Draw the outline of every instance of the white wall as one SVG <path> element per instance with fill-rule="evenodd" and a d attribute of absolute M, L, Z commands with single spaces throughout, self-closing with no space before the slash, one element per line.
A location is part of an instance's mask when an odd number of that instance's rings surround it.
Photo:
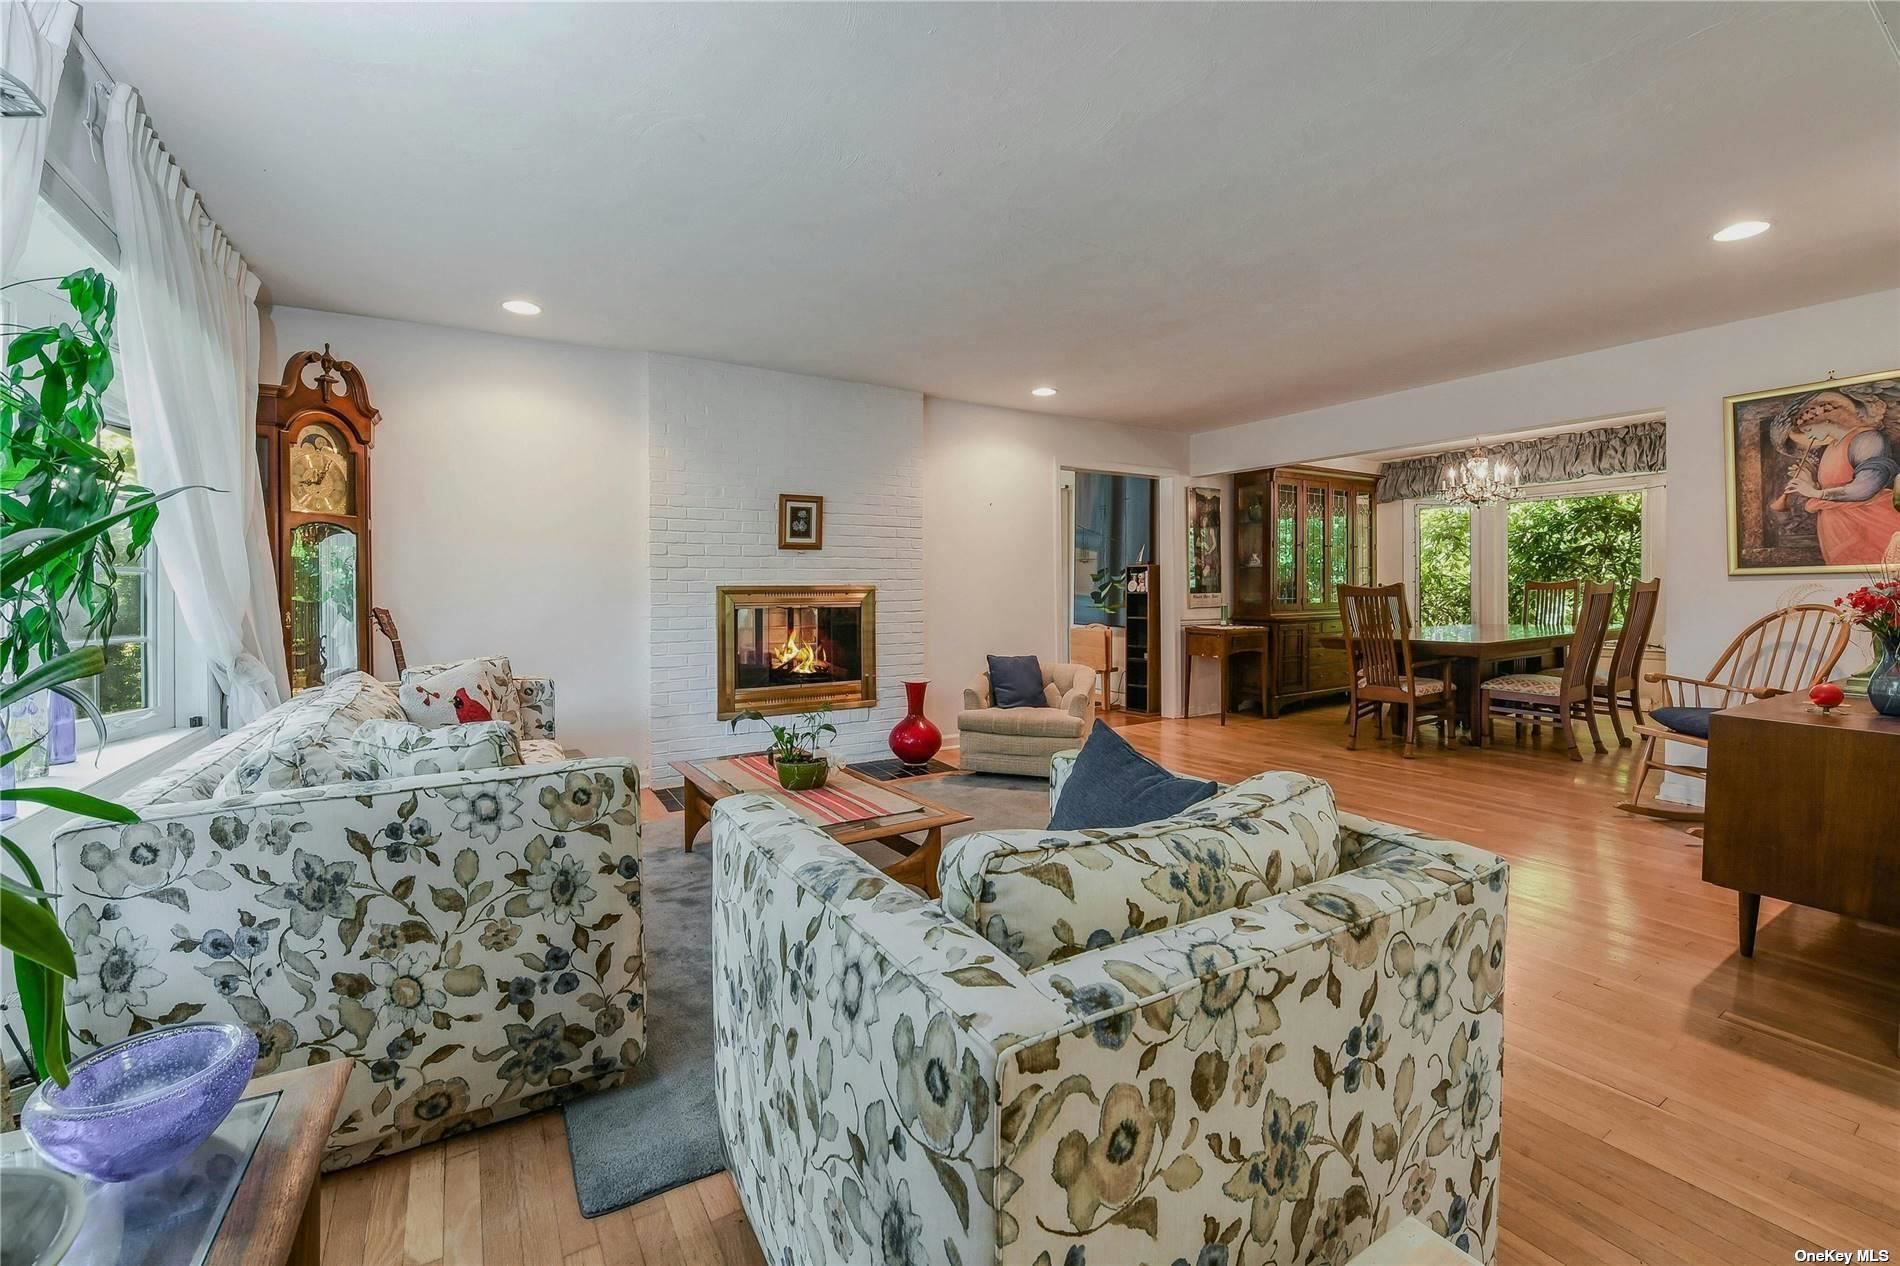
<path fill-rule="evenodd" d="M 278 382 L 290 354 L 324 346 L 360 367 L 381 418 L 374 446 L 372 528 L 374 598 L 395 615 L 410 663 L 506 653 L 518 673 L 556 678 L 559 738 L 592 754 L 630 755 L 646 766 L 648 726 L 647 441 L 646 356 L 279 306 L 265 313 L 261 381 Z M 393 675 L 386 642 L 376 637 L 377 674 Z"/>
<path fill-rule="evenodd" d="M 846 760 L 888 757 L 887 733 L 904 713 L 903 680 L 920 675 L 924 662 L 922 462 L 923 400 L 918 393 L 656 354 L 649 360 L 648 403 L 651 430 L 652 706 L 652 777 L 657 785 L 679 782 L 667 762 L 761 747 L 761 730 L 754 725 L 735 735 L 717 716 L 715 589 L 724 584 L 876 584 L 878 707 L 834 714 L 840 732 L 831 749 Z M 822 551 L 783 551 L 777 548 L 777 496 L 786 491 L 825 497 Z"/>
<path fill-rule="evenodd" d="M 1577 420 L 1662 412 L 1668 427 L 1668 503 L 1663 595 L 1672 672 L 1705 670 L 1737 630 L 1794 588 L 1808 585 L 1832 597 L 1855 579 L 1847 575 L 1728 577 L 1723 397 L 1772 387 L 1900 367 L 1900 290 L 1892 290 L 1199 434 L 1191 439 L 1192 465 L 1198 470 L 1233 470 L 1497 434 Z M 1403 544 L 1388 515 L 1379 521 L 1384 545 Z M 1397 579 L 1383 558 L 1380 575 Z"/>
<path fill-rule="evenodd" d="M 1157 529 L 1164 595 L 1163 710 L 1178 713 L 1178 641 L 1172 629 L 1184 595 L 1184 479 L 1189 440 L 1179 433 L 930 398 L 924 401 L 923 487 L 926 672 L 931 680 L 927 713 L 953 739 L 963 685 L 984 667 L 986 654 L 1034 654 L 1048 661 L 1066 656 L 1064 586 L 1060 563 L 1058 479 L 1063 467 L 1158 476 Z"/>

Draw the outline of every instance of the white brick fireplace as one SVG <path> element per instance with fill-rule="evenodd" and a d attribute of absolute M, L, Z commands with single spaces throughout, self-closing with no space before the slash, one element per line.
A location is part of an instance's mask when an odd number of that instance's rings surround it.
<path fill-rule="evenodd" d="M 852 761 L 888 755 L 887 732 L 904 713 L 902 681 L 923 675 L 922 398 L 917 393 L 655 354 L 649 364 L 652 736 L 651 777 L 656 786 L 677 784 L 668 762 L 758 748 L 759 733 L 734 734 L 717 717 L 717 588 L 722 585 L 876 585 L 878 705 L 873 709 L 837 712 L 834 750 Z M 777 496 L 784 491 L 825 497 L 824 549 L 783 552 L 776 547 Z M 933 683 L 932 693 L 961 689 L 961 681 Z"/>

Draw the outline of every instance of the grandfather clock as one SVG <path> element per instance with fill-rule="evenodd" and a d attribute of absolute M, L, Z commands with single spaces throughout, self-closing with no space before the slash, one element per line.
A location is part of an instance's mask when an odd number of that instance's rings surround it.
<path fill-rule="evenodd" d="M 322 352 L 303 351 L 287 360 L 281 383 L 260 386 L 257 417 L 257 453 L 276 572 L 291 687 L 293 693 L 322 684 L 344 673 L 369 668 L 371 648 L 370 455 L 379 412 L 372 406 L 361 374 L 353 364 L 333 358 L 327 343 Z"/>

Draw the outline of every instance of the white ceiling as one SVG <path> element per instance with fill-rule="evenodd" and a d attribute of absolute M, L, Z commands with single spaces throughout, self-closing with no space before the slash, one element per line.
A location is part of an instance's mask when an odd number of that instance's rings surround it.
<path fill-rule="evenodd" d="M 1190 429 L 1258 418 L 1900 284 L 1900 61 L 1867 2 L 1807 4 L 715 5 L 94 4 L 85 32 L 116 75 L 141 87 L 160 132 L 278 303 L 696 356 L 920 389 L 944 397 Z M 1724 247 L 1709 234 L 1743 217 L 1774 221 L 1767 236 Z M 547 312 L 528 322 L 497 309 L 511 295 L 537 299 Z M 1027 390 L 1047 381 L 1062 394 L 1039 402 Z"/>

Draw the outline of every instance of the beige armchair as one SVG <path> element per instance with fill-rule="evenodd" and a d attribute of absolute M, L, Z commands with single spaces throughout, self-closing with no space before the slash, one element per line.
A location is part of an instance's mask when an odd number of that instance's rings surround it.
<path fill-rule="evenodd" d="M 1095 669 L 1079 664 L 1043 664 L 1044 707 L 996 708 L 987 671 L 979 673 L 964 690 L 963 709 L 958 718 L 960 765 L 967 770 L 1048 778 L 1053 754 L 1076 746 L 1086 735 L 1094 718 Z"/>

